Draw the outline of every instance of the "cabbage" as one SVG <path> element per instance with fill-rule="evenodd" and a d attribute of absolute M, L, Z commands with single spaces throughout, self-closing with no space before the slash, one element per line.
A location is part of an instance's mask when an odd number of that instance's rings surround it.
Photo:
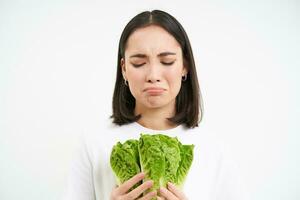
<path fill-rule="evenodd" d="M 170 137 L 166 135 L 160 134 L 151 135 L 147 134 L 141 134 L 139 140 L 127 140 L 123 145 L 119 142 L 113 146 L 110 158 L 111 167 L 115 175 L 118 185 L 121 184 L 135 175 L 140 172 L 145 172 L 146 175 L 143 181 L 152 180 L 154 181 L 154 186 L 148 191 L 156 190 L 162 187 L 166 187 L 168 182 L 172 182 L 179 187 L 182 187 L 185 179 L 191 166 L 193 159 L 193 153 L 194 145 L 184 145 L 175 137 Z M 141 184 L 139 183 L 134 186 L 134 188 Z"/>

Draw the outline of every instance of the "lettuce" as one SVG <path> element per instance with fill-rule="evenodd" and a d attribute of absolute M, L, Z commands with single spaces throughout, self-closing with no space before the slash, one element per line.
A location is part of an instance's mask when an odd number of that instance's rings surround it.
<path fill-rule="evenodd" d="M 122 145 L 119 141 L 112 149 L 110 162 L 112 168 L 114 172 L 116 177 L 117 183 L 119 185 L 129 179 L 135 175 L 140 172 L 139 158 L 138 147 L 138 141 L 136 140 L 128 140 L 123 144 Z"/>
<path fill-rule="evenodd" d="M 127 140 L 123 145 L 119 142 L 115 145 L 113 147 L 110 158 L 110 164 L 119 185 L 121 184 L 135 175 L 140 172 L 145 172 L 146 175 L 143 181 L 153 180 L 154 184 L 150 191 L 159 189 L 161 186 L 166 187 L 167 183 L 171 182 L 180 187 L 182 187 L 185 179 L 191 166 L 193 159 L 193 155 L 194 145 L 184 145 L 175 137 L 170 137 L 166 135 L 160 134 L 151 135 L 147 134 L 141 134 L 139 140 Z M 134 188 L 141 184 L 139 182 Z"/>

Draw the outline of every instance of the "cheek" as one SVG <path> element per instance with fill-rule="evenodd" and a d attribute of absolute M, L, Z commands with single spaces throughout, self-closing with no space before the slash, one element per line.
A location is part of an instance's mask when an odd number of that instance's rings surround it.
<path fill-rule="evenodd" d="M 139 94 L 142 89 L 141 86 L 143 86 L 144 78 L 143 73 L 136 70 L 128 70 L 127 76 L 129 83 L 129 88 L 133 96 L 135 97 Z"/>
<path fill-rule="evenodd" d="M 166 73 L 166 77 L 171 91 L 173 92 L 171 93 L 178 93 L 180 89 L 181 85 L 181 79 L 182 79 L 181 75 L 181 71 L 179 70 L 173 70 Z"/>
<path fill-rule="evenodd" d="M 128 67 L 126 74 L 127 77 L 129 81 L 134 82 L 138 82 L 142 80 L 144 76 L 144 71 L 138 68 Z"/>

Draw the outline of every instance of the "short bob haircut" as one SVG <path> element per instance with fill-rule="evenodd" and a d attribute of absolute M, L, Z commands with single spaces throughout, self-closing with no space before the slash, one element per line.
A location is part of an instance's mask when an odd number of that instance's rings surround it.
<path fill-rule="evenodd" d="M 194 59 L 190 43 L 187 34 L 179 22 L 171 15 L 161 10 L 154 10 L 152 11 L 145 11 L 137 15 L 128 22 L 121 35 L 119 43 L 117 66 L 117 70 L 115 86 L 113 96 L 113 113 L 111 117 L 116 125 L 122 125 L 137 121 L 141 118 L 141 114 L 135 116 L 134 112 L 135 106 L 135 99 L 132 95 L 129 89 L 125 84 L 123 79 L 121 65 L 121 58 L 125 58 L 125 54 L 126 44 L 129 37 L 136 29 L 146 27 L 150 25 L 156 25 L 161 27 L 164 29 L 174 37 L 180 45 L 182 50 L 183 60 L 188 72 L 186 81 L 182 81 L 180 90 L 176 98 L 176 110 L 175 115 L 171 118 L 167 119 L 175 124 L 183 124 L 189 128 L 194 128 L 201 122 L 203 114 L 203 108 L 202 97 L 198 82 Z"/>

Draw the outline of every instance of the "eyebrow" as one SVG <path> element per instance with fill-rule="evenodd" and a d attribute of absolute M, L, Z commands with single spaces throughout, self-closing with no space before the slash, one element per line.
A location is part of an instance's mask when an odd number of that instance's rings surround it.
<path fill-rule="evenodd" d="M 162 57 L 170 55 L 176 55 L 176 53 L 170 52 L 163 52 L 157 55 L 158 57 Z M 148 57 L 144 54 L 133 54 L 135 55 L 131 55 L 130 58 L 135 57 L 142 58 L 144 58 Z"/>

